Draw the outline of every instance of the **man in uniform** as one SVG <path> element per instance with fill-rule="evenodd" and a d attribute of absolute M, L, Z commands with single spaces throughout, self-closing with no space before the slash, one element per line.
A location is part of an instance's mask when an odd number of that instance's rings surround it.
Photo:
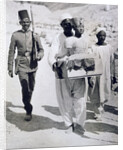
<path fill-rule="evenodd" d="M 33 33 L 29 28 L 31 23 L 27 10 L 22 10 L 18 12 L 18 17 L 19 15 L 20 22 L 19 22 L 22 27 L 22 29 L 17 31 L 12 34 L 11 41 L 9 49 L 8 60 L 8 73 L 10 77 L 13 77 L 13 64 L 15 52 L 15 51 L 17 47 L 17 56 L 15 60 L 15 72 L 16 76 L 18 74 L 20 82 L 22 89 L 22 99 L 24 106 L 25 111 L 26 109 L 26 114 L 25 119 L 26 121 L 30 121 L 32 118 L 32 111 L 33 107 L 30 102 L 34 88 L 35 82 L 35 77 L 38 65 L 37 62 L 43 58 L 44 52 L 41 44 L 40 39 L 38 35 Z"/>

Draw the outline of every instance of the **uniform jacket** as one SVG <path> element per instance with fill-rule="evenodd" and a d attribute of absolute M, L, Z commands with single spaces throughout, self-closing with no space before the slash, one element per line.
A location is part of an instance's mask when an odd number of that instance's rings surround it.
<path fill-rule="evenodd" d="M 36 65 L 33 67 L 31 67 L 32 59 L 31 60 L 32 56 L 31 58 L 33 48 L 32 31 L 30 30 L 26 31 L 26 32 L 22 30 L 19 30 L 17 31 L 12 34 L 11 41 L 9 49 L 8 62 L 8 69 L 9 71 L 13 71 L 13 67 L 14 59 L 16 50 L 17 48 L 17 56 L 15 60 L 15 72 L 17 75 L 18 71 L 28 72 L 32 72 L 37 70 L 37 62 Z M 39 36 L 36 33 L 34 40 L 35 38 L 36 43 L 36 47 L 38 55 L 42 56 L 40 57 L 42 58 L 43 56 L 43 52 L 44 54 L 43 50 L 40 40 Z M 29 53 L 28 54 L 28 55 L 25 54 Z"/>

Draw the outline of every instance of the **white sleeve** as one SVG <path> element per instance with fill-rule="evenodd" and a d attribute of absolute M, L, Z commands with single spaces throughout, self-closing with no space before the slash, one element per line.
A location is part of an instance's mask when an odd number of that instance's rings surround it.
<path fill-rule="evenodd" d="M 55 57 L 58 52 L 59 46 L 59 40 L 58 35 L 53 41 L 51 47 L 51 48 L 48 55 L 48 62 L 51 67 L 52 67 L 52 66 L 56 61 Z"/>

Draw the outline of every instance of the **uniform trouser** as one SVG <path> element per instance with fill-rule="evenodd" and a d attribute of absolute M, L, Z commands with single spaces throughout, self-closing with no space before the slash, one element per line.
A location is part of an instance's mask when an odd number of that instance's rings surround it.
<path fill-rule="evenodd" d="M 73 110 L 75 114 L 75 122 L 80 125 L 83 126 L 86 118 L 86 109 L 87 91 L 88 87 L 87 86 L 87 79 L 83 78 L 84 79 L 77 79 L 73 80 L 65 79 L 56 79 L 56 90 L 57 98 L 59 106 L 60 111 L 66 126 L 70 126 L 73 122 Z"/>
<path fill-rule="evenodd" d="M 19 79 L 21 84 L 22 90 L 22 100 L 24 104 L 24 109 L 25 109 L 27 114 L 31 114 L 33 108 L 30 102 L 31 100 L 32 95 L 34 88 L 35 82 L 35 78 L 36 72 L 27 73 L 25 72 L 19 71 L 18 76 L 19 74 Z"/>

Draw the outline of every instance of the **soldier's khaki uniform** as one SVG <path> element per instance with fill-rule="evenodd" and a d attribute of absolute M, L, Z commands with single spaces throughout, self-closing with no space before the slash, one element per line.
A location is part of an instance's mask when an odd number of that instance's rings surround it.
<path fill-rule="evenodd" d="M 31 98 L 33 90 L 34 90 L 35 81 L 35 77 L 38 65 L 36 60 L 35 62 L 33 61 L 32 63 L 33 49 L 33 45 L 32 32 L 33 31 L 29 30 L 25 32 L 24 30 L 18 30 L 12 34 L 11 41 L 9 49 L 8 62 L 8 71 L 13 71 L 13 68 L 15 53 L 17 47 L 17 56 L 15 60 L 15 74 L 18 74 L 22 89 L 22 98 L 24 105 L 25 111 L 26 109 L 27 114 L 31 114 L 32 110 L 32 106 L 30 103 Z M 36 47 L 37 51 L 37 55 L 40 55 L 42 59 L 43 55 L 43 49 L 41 44 L 40 39 L 38 35 L 35 35 Z"/>

